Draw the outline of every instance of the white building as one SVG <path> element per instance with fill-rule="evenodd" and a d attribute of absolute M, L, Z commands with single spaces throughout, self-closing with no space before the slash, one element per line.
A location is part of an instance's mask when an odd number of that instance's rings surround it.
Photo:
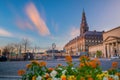
<path fill-rule="evenodd" d="M 96 52 L 98 50 L 102 51 L 104 57 L 108 57 L 107 58 L 115 56 L 120 56 L 120 25 L 119 27 L 112 29 L 103 33 L 103 44 L 92 46 L 89 47 L 89 52 L 92 53 Z"/>

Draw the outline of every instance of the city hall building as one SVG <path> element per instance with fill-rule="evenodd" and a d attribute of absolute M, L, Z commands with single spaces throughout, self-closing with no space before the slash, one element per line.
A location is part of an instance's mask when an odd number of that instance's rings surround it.
<path fill-rule="evenodd" d="M 68 42 L 64 47 L 65 50 L 67 54 L 74 55 L 76 55 L 79 51 L 79 53 L 82 52 L 88 52 L 89 50 L 89 46 L 97 45 L 98 44 L 102 43 L 103 39 L 103 31 L 99 31 L 93 30 L 95 31 L 89 31 L 89 27 L 87 23 L 85 12 L 83 10 L 82 17 L 80 28 L 80 32 L 79 36 L 76 37 Z"/>

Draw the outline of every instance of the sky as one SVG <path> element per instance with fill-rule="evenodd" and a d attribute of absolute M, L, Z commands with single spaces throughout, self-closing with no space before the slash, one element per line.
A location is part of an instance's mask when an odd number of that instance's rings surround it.
<path fill-rule="evenodd" d="M 106 31 L 114 28 L 120 26 L 120 0 L 0 0 L 0 46 L 4 46 L 8 44 L 9 43 L 19 43 L 23 38 L 30 40 L 32 46 L 38 46 L 42 49 L 50 49 L 52 45 L 52 43 L 55 43 L 57 49 L 62 49 L 66 43 L 70 41 L 72 39 L 80 34 L 80 26 L 83 9 L 84 9 L 86 14 L 88 26 L 90 31 L 96 30 L 99 31 Z"/>

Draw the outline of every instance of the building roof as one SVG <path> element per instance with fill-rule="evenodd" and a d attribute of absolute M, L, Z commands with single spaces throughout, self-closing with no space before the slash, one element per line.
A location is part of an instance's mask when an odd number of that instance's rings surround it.
<path fill-rule="evenodd" d="M 84 36 L 95 35 L 99 35 L 97 36 L 102 35 L 103 32 L 97 31 L 88 31 L 86 32 L 80 36 Z"/>
<path fill-rule="evenodd" d="M 120 26 L 117 27 L 112 29 L 105 32 L 104 33 L 104 34 L 109 32 L 120 28 Z"/>
<path fill-rule="evenodd" d="M 101 31 L 86 31 L 85 33 L 74 38 L 68 42 L 65 46 L 69 46 L 68 45 L 73 43 L 77 41 L 75 40 L 82 38 L 86 36 L 102 36 L 103 31 L 99 32 Z"/>

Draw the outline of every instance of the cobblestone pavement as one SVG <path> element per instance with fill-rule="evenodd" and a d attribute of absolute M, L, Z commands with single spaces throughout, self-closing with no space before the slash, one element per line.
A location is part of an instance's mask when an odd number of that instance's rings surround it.
<path fill-rule="evenodd" d="M 8 79 L 6 79 L 2 76 L 17 76 L 17 71 L 20 69 L 25 69 L 26 68 L 26 64 L 30 63 L 30 61 L 13 61 L 11 62 L 0 62 L 0 80 L 6 80 Z M 119 68 L 120 66 L 120 59 L 112 59 L 114 60 L 106 59 L 100 59 L 101 62 L 101 66 L 103 70 L 106 70 L 110 68 L 113 61 L 117 61 L 119 64 Z M 66 65 L 65 61 L 59 60 L 60 61 L 56 60 L 50 60 L 52 61 L 47 61 L 47 67 L 53 67 L 57 65 L 59 63 L 64 64 L 62 65 Z M 77 60 L 73 60 L 74 64 L 75 62 L 77 66 L 79 63 L 79 61 Z M 14 78 L 10 78 L 8 77 L 9 79 L 8 80 L 14 80 Z"/>

